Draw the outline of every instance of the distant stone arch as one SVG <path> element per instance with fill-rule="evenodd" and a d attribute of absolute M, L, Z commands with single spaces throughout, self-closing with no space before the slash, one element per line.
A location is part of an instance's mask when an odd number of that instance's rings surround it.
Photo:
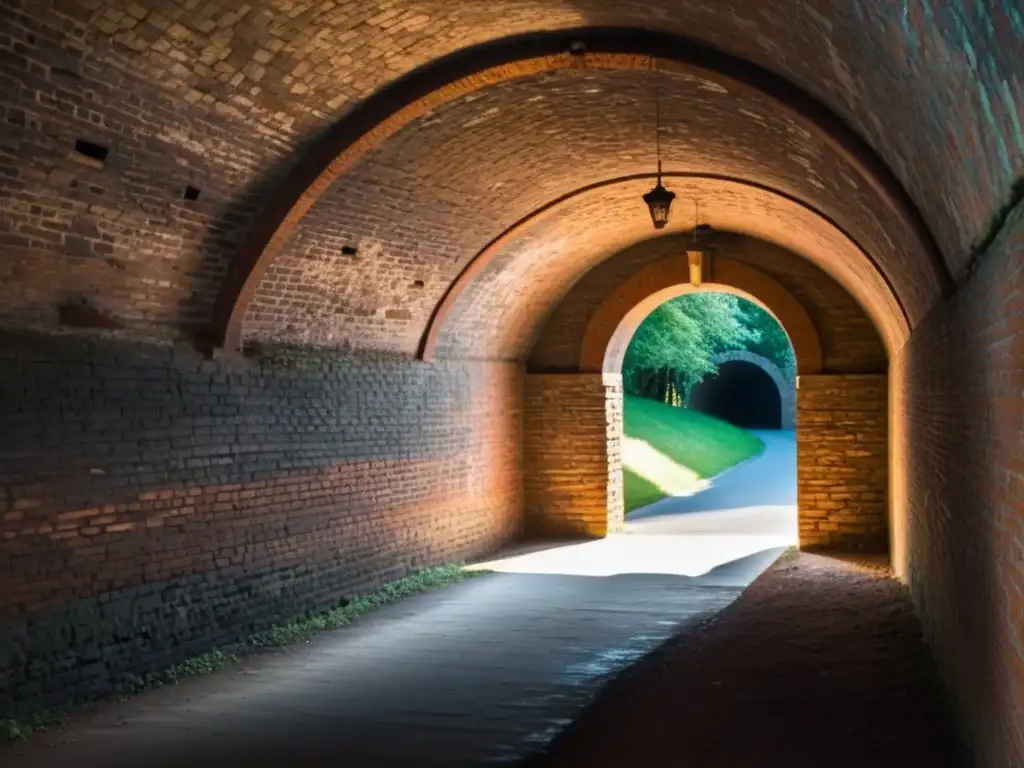
<path fill-rule="evenodd" d="M 780 396 L 781 406 L 781 428 L 787 430 L 794 430 L 796 425 L 796 384 L 795 371 L 785 371 L 767 358 L 754 352 L 741 350 L 720 353 L 712 357 L 712 362 L 716 365 L 721 365 L 732 362 L 742 362 L 752 364 L 766 373 L 776 385 Z M 689 408 L 692 404 L 692 389 L 687 402 Z"/>

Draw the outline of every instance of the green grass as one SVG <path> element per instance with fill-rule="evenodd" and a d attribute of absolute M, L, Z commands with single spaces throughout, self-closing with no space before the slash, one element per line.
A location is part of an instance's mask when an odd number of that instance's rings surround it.
<path fill-rule="evenodd" d="M 491 572 L 483 569 L 469 569 L 450 564 L 431 568 L 386 584 L 376 592 L 351 598 L 338 607 L 322 612 L 308 615 L 287 623 L 283 623 L 249 636 L 240 643 L 213 649 L 156 673 L 149 673 L 143 677 L 128 675 L 120 686 L 126 693 L 88 702 L 80 701 L 34 713 L 24 718 L 7 720 L 0 732 L 0 743 L 20 741 L 38 732 L 62 725 L 72 713 L 100 703 L 104 700 L 124 699 L 126 695 L 177 682 L 186 678 L 209 674 L 238 661 L 239 657 L 262 649 L 282 647 L 309 640 L 317 633 L 346 626 L 358 618 L 382 606 L 397 602 L 418 593 L 447 586 L 462 580 Z"/>
<path fill-rule="evenodd" d="M 289 645 L 309 638 L 319 632 L 344 626 L 361 616 L 385 605 L 397 602 L 419 592 L 446 586 L 488 571 L 480 570 L 469 570 L 453 565 L 445 565 L 426 570 L 409 577 L 390 582 L 373 594 L 356 596 L 340 607 L 293 622 L 276 626 L 253 635 L 246 641 L 249 647 L 277 647 Z"/>
<path fill-rule="evenodd" d="M 645 506 L 667 496 L 691 491 L 699 487 L 701 480 L 713 477 L 728 468 L 763 451 L 765 446 L 760 439 L 744 430 L 699 412 L 672 406 L 633 396 L 625 396 L 623 465 L 625 508 L 626 512 Z"/>
<path fill-rule="evenodd" d="M 664 497 L 668 494 L 660 488 L 624 466 L 623 471 L 625 514 L 634 510 L 650 504 Z"/>

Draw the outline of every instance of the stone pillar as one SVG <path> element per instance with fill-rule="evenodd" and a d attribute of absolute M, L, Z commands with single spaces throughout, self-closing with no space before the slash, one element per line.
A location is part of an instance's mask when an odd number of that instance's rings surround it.
<path fill-rule="evenodd" d="M 808 375 L 797 378 L 797 467 L 800 546 L 804 548 L 886 551 L 888 536 L 887 502 L 888 482 L 888 388 L 886 375 Z"/>
<path fill-rule="evenodd" d="M 597 374 L 527 374 L 525 382 L 524 431 L 524 461 L 527 535 L 548 537 L 601 536 L 622 526 L 623 503 L 621 461 L 622 413 L 623 405 L 621 375 Z"/>

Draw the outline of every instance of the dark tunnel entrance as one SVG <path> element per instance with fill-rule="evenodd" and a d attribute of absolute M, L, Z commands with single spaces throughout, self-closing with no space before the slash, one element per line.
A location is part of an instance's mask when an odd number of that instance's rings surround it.
<path fill-rule="evenodd" d="M 690 397 L 690 407 L 746 429 L 782 429 L 782 406 L 781 395 L 775 382 L 769 374 L 756 365 L 745 361 L 730 361 L 720 364 L 718 375 L 708 377 L 694 387 Z"/>

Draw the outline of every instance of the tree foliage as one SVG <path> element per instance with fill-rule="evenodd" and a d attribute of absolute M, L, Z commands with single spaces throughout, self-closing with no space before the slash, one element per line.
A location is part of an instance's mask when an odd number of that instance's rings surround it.
<path fill-rule="evenodd" d="M 718 370 L 711 360 L 718 353 L 734 350 L 748 350 L 764 355 L 785 370 L 793 366 L 793 356 L 788 337 L 773 317 L 757 305 L 729 294 L 715 293 L 695 293 L 673 299 L 659 306 L 641 323 L 627 349 L 623 366 L 624 384 L 627 392 L 682 406 L 687 390 Z"/>
<path fill-rule="evenodd" d="M 774 362 L 783 372 L 795 372 L 796 362 L 791 343 L 785 331 L 774 316 L 761 307 L 747 300 L 739 299 L 739 306 L 742 317 L 741 323 L 760 334 L 760 340 L 745 348 Z"/>

